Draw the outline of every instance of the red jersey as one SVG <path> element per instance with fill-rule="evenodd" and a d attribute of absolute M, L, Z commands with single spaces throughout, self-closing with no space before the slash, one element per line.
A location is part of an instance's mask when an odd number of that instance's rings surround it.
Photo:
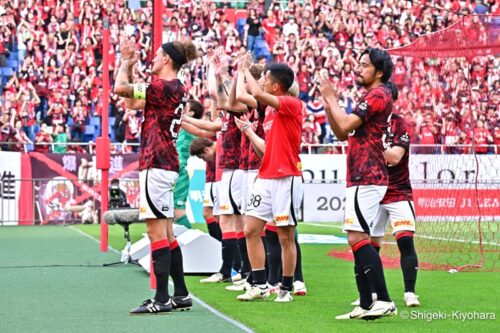
<path fill-rule="evenodd" d="M 476 153 L 480 153 L 482 154 L 487 153 L 488 149 L 488 147 L 484 146 L 488 144 L 488 141 L 489 131 L 485 128 L 475 128 L 474 131 L 474 139 L 476 147 L 475 146 L 475 151 Z"/>
<path fill-rule="evenodd" d="M 151 168 L 157 168 L 170 171 L 178 172 L 179 168 L 178 156 L 175 143 L 180 128 L 182 111 L 186 102 L 186 91 L 180 80 L 175 79 L 170 81 L 162 80 L 155 80 L 146 88 L 146 103 L 143 116 L 144 118 L 141 129 L 142 136 L 139 163 L 139 170 Z"/>
<path fill-rule="evenodd" d="M 290 96 L 278 96 L 279 106 L 276 110 L 268 107 L 266 111 L 266 116 L 263 126 L 266 133 L 266 148 L 259 171 L 259 178 L 268 179 L 280 178 L 290 176 L 302 176 L 302 170 L 301 162 L 299 157 L 302 133 L 302 125 L 303 121 L 302 110 L 302 102 L 297 98 Z"/>
<path fill-rule="evenodd" d="M 221 147 L 222 149 L 219 163 L 219 167 L 223 169 L 238 169 L 239 167 L 241 152 L 241 132 L 237 126 L 234 119 L 234 113 L 227 111 L 222 118 L 222 127 L 221 131 L 222 135 L 222 143 Z"/>
<path fill-rule="evenodd" d="M 347 187 L 359 185 L 388 185 L 389 178 L 384 155 L 383 137 L 389 126 L 390 117 L 393 107 L 393 101 L 390 89 L 383 85 L 381 85 L 370 90 L 363 95 L 355 109 L 352 113 L 362 118 L 363 124 L 350 134 L 348 140 L 347 173 Z"/>
<path fill-rule="evenodd" d="M 222 134 L 219 130 L 216 135 L 216 148 L 215 169 L 215 182 L 217 182 L 221 181 L 222 177 L 223 169 L 220 165 L 220 161 L 222 154 L 223 150 L 222 145 L 223 147 L 222 138 Z"/>
<path fill-rule="evenodd" d="M 395 166 L 388 165 L 389 183 L 386 193 L 381 203 L 384 204 L 392 203 L 402 201 L 413 201 L 409 170 L 409 155 L 410 139 L 407 122 L 403 118 L 396 114 L 393 114 L 391 118 L 391 124 L 387 142 L 392 146 L 398 146 L 404 148 L 405 152 L 399 163 Z"/>
<path fill-rule="evenodd" d="M 249 140 L 246 136 L 247 135 L 242 135 L 241 138 L 241 143 L 240 147 L 241 153 L 240 158 L 239 169 L 244 170 L 248 170 L 249 168 L 248 162 L 249 154 L 251 148 L 250 146 L 251 144 Z"/>
<path fill-rule="evenodd" d="M 257 108 L 252 111 L 250 119 L 253 123 L 254 131 L 259 138 L 265 139 L 265 134 L 263 124 L 265 119 L 266 113 L 266 107 L 268 106 L 258 103 Z M 259 170 L 261 163 L 261 157 L 257 154 L 252 146 L 250 146 L 248 160 L 248 170 Z"/>

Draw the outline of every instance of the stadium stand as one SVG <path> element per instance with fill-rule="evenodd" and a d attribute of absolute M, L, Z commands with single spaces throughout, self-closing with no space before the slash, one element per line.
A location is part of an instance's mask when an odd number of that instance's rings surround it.
<path fill-rule="evenodd" d="M 355 96 L 360 94 L 354 83 L 358 54 L 368 46 L 394 48 L 409 44 L 419 36 L 450 27 L 466 14 L 500 14 L 500 8 L 495 0 L 462 1 L 438 0 L 429 5 L 414 1 L 338 1 L 332 6 L 328 0 L 276 1 L 267 6 L 264 1 L 213 2 L 181 0 L 165 0 L 163 40 L 182 40 L 185 36 L 193 39 L 202 53 L 219 44 L 223 44 L 229 56 L 236 56 L 244 46 L 248 13 L 254 9 L 262 25 L 261 36 L 256 39 L 253 50 L 255 58 L 270 61 L 286 61 L 298 72 L 304 64 L 307 75 L 300 75 L 301 98 L 312 105 L 318 103 L 314 85 L 321 68 L 328 68 L 332 79 L 340 83 L 340 100 L 348 110 L 353 108 Z M 128 2 L 123 0 L 112 2 L 99 0 L 61 1 L 48 0 L 18 1 L 0 0 L 0 94 L 1 112 L 10 116 L 23 121 L 22 129 L 32 141 L 43 122 L 50 126 L 62 121 L 73 141 L 93 141 L 100 132 L 100 103 L 103 17 L 109 17 L 111 34 L 110 73 L 113 78 L 120 59 L 118 44 L 126 36 L 135 36 L 138 45 L 150 45 L 152 37 L 152 1 Z M 462 76 L 458 59 L 439 64 L 440 71 L 434 79 L 426 76 L 430 64 L 396 57 L 395 81 L 401 93 L 396 108 L 413 125 L 413 143 L 440 144 L 452 141 L 448 137 L 453 131 L 453 142 L 466 144 L 471 124 L 464 123 L 460 115 L 471 110 L 487 132 L 485 144 L 500 146 L 500 59 L 492 55 L 470 59 L 473 100 L 457 102 L 457 76 Z M 207 97 L 205 69 L 202 60 L 189 68 L 186 83 L 192 96 L 202 101 Z M 324 117 L 320 111 L 315 113 L 316 132 L 307 131 L 307 142 L 328 143 L 336 140 L 324 124 Z M 87 117 L 84 137 L 74 135 L 73 109 L 77 103 L 81 104 Z M 120 107 L 118 96 L 111 96 L 109 114 L 115 118 Z M 142 52 L 139 67 L 150 67 L 150 52 Z M 116 126 L 111 122 L 114 140 Z M 1 126 L 8 126 L 3 120 Z"/>

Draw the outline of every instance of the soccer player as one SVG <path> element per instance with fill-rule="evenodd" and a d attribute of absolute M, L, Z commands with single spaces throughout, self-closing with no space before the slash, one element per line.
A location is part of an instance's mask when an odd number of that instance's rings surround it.
<path fill-rule="evenodd" d="M 267 131 L 265 145 L 259 150 L 264 151 L 260 168 L 247 209 L 245 217 L 245 234 L 247 241 L 248 253 L 252 267 L 253 284 L 244 294 L 237 296 L 239 300 L 248 301 L 256 299 L 266 299 L 269 295 L 265 267 L 265 250 L 260 235 L 267 221 L 275 221 L 282 251 L 283 265 L 283 275 L 282 282 L 276 302 L 288 302 L 292 300 L 293 279 L 296 263 L 295 228 L 297 224 L 297 215 L 303 195 L 301 163 L 299 158 L 302 126 L 302 102 L 298 99 L 289 95 L 289 89 L 294 81 L 294 73 L 287 64 L 277 63 L 268 65 L 266 69 L 262 88 L 250 74 L 251 55 L 247 55 L 243 65 L 243 70 L 250 92 L 259 103 L 268 105 L 266 116 L 263 127 Z"/>
<path fill-rule="evenodd" d="M 378 223 L 376 219 L 380 204 L 386 192 L 389 181 L 388 172 L 384 157 L 384 134 L 389 126 L 394 101 L 397 97 L 397 91 L 390 81 L 393 69 L 393 64 L 389 54 L 385 51 L 370 47 L 361 53 L 356 82 L 366 90 L 365 94 L 361 97 L 352 113 L 348 114 L 339 107 L 335 89 L 323 73 L 320 83 L 320 91 L 324 100 L 329 123 L 338 140 L 348 140 L 346 204 L 345 211 L 344 230 L 347 231 L 349 244 L 352 248 L 355 260 L 355 278 L 360 297 L 360 305 L 348 314 L 337 316 L 336 319 L 352 319 L 356 318 L 373 319 L 397 314 L 396 306 L 389 297 L 380 256 L 371 243 L 370 237 Z M 378 301 L 372 302 L 372 290 L 377 293 Z"/>
<path fill-rule="evenodd" d="M 263 125 L 265 118 L 267 105 L 260 103 L 251 95 L 247 91 L 244 79 L 244 75 L 243 71 L 239 71 L 237 76 L 236 99 L 238 103 L 251 110 L 246 117 L 241 117 L 240 120 L 236 119 L 239 128 L 246 135 L 241 138 L 248 137 L 247 143 L 253 146 L 249 151 L 249 169 L 247 173 L 246 200 L 244 200 L 244 207 L 243 212 L 246 212 L 246 203 L 250 201 L 255 181 L 265 148 L 265 133 Z M 267 259 L 267 281 L 269 285 L 271 293 L 278 293 L 281 274 L 281 248 L 277 232 L 277 227 L 273 221 L 268 221 L 265 227 L 265 240 Z M 307 291 L 302 273 L 301 252 L 296 233 L 295 238 L 295 242 L 297 249 L 297 262 L 294 276 L 293 291 L 294 295 L 306 295 Z M 243 285 L 238 285 L 226 287 L 227 290 L 236 291 L 242 291 L 248 289 L 249 283 Z M 295 82 L 289 90 L 291 96 L 297 97 L 299 93 L 298 86 Z M 251 65 L 250 71 L 255 79 L 256 78 L 255 65 Z"/>
<path fill-rule="evenodd" d="M 179 158 L 179 177 L 176 182 L 174 192 L 174 203 L 175 223 L 182 225 L 189 229 L 191 228 L 191 224 L 188 219 L 185 213 L 187 196 L 189 191 L 189 177 L 187 169 L 187 162 L 190 155 L 189 152 L 189 147 L 195 136 L 183 128 L 181 128 L 177 138 L 176 147 Z M 201 119 L 204 112 L 204 106 L 198 101 L 192 99 L 187 101 L 186 108 L 184 111 L 187 115 L 196 119 Z"/>
<path fill-rule="evenodd" d="M 379 214 L 380 223 L 376 224 L 381 228 L 375 228 L 373 232 L 372 243 L 376 249 L 380 249 L 380 245 L 385 233 L 386 226 L 389 220 L 392 227 L 392 232 L 395 236 L 400 253 L 400 261 L 403 277 L 405 289 L 404 296 L 404 300 L 407 307 L 415 307 L 421 305 L 415 292 L 415 288 L 418 268 L 418 260 L 414 245 L 413 238 L 415 231 L 415 216 L 412 191 L 409 175 L 409 155 L 410 137 L 408 133 L 408 125 L 403 117 L 393 113 L 391 120 L 391 124 L 390 131 L 388 135 L 388 145 L 385 151 L 384 156 L 388 166 L 389 178 L 389 185 L 386 193 L 381 203 Z"/>
<path fill-rule="evenodd" d="M 114 92 L 125 99 L 126 106 L 130 109 L 144 109 L 144 120 L 142 124 L 142 133 L 139 162 L 140 182 L 140 204 L 139 217 L 146 220 L 147 231 L 151 244 L 152 267 L 157 281 L 157 288 L 154 298 L 146 300 L 138 307 L 130 311 L 131 314 L 161 314 L 170 312 L 174 309 L 180 310 L 190 308 L 192 303 L 185 285 L 181 253 L 173 233 L 172 221 L 174 216 L 173 201 L 173 191 L 179 170 L 179 163 L 175 146 L 181 122 L 181 117 L 186 101 L 186 89 L 176 75 L 182 66 L 197 57 L 197 50 L 191 41 L 165 43 L 159 47 L 153 60 L 152 74 L 158 75 L 158 79 L 154 80 L 148 85 L 143 83 L 133 84 L 133 68 L 138 59 L 135 50 L 135 45 L 132 40 L 125 40 L 120 46 L 122 61 L 115 83 Z M 168 295 L 168 275 L 172 275 L 175 289 L 173 298 Z"/>

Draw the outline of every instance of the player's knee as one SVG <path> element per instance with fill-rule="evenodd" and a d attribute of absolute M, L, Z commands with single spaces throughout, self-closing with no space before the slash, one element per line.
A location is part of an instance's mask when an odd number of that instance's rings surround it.
<path fill-rule="evenodd" d="M 369 240 L 369 235 L 365 233 L 358 232 L 352 231 L 348 231 L 348 242 L 351 247 L 352 247 L 360 241 Z"/>
<path fill-rule="evenodd" d="M 246 238 L 249 238 L 260 237 L 261 230 L 260 229 L 255 223 L 245 223 L 244 226 L 243 231 L 245 235 Z"/>

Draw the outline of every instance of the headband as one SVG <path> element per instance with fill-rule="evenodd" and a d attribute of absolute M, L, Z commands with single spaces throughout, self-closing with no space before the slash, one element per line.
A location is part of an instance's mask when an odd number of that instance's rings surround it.
<path fill-rule="evenodd" d="M 179 67 L 180 67 L 186 63 L 187 63 L 187 60 L 185 56 L 180 53 L 173 43 L 169 42 L 171 43 L 165 43 L 161 45 L 162 48 L 164 52 L 170 56 Z"/>

